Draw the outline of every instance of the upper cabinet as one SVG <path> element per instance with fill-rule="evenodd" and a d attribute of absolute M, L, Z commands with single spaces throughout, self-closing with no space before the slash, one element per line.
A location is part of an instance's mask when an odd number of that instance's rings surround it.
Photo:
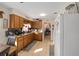
<path fill-rule="evenodd" d="M 35 28 L 41 29 L 42 27 L 42 20 L 36 20 L 38 21 L 33 21 L 32 23 L 32 27 Z"/>
<path fill-rule="evenodd" d="M 18 15 L 17 17 L 15 14 L 15 20 L 14 18 L 15 22 L 14 27 L 17 28 L 21 27 L 19 26 L 20 24 L 20 19 Z"/>
<path fill-rule="evenodd" d="M 22 17 L 12 14 L 10 16 L 10 28 L 22 28 L 23 27 L 23 23 L 24 21 Z"/>
<path fill-rule="evenodd" d="M 11 14 L 10 17 L 10 28 L 19 28 L 19 17 L 17 15 Z"/>
<path fill-rule="evenodd" d="M 14 28 L 15 26 L 15 15 L 11 14 L 10 16 L 9 27 L 10 28 Z"/>
<path fill-rule="evenodd" d="M 29 24 L 28 23 L 32 24 L 32 21 L 30 20 L 25 19 L 24 22 L 25 24 Z"/>
<path fill-rule="evenodd" d="M 20 21 L 19 19 L 20 23 L 20 25 L 19 25 L 21 29 L 23 26 L 24 22 L 24 18 L 20 17 Z"/>
<path fill-rule="evenodd" d="M 24 18 L 20 16 L 18 16 L 14 14 L 10 14 L 10 23 L 9 21 L 10 25 L 9 28 L 22 28 L 23 26 L 23 24 L 25 24 L 29 23 L 33 29 L 34 28 L 41 29 L 42 27 L 42 20 L 29 20 Z"/>
<path fill-rule="evenodd" d="M 32 21 L 30 20 L 25 19 L 24 22 L 24 24 L 28 24 L 28 22 L 31 26 L 32 28 Z"/>

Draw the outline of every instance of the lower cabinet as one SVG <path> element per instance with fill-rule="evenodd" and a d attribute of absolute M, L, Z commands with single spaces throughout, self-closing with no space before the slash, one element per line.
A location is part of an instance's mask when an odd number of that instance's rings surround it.
<path fill-rule="evenodd" d="M 28 46 L 28 40 L 29 42 L 28 35 L 25 35 L 24 37 L 24 41 L 23 44 L 24 42 L 24 46 L 25 48 L 27 44 Z"/>
<path fill-rule="evenodd" d="M 34 39 L 40 41 L 42 41 L 42 33 L 34 33 Z"/>
<path fill-rule="evenodd" d="M 17 52 L 19 52 L 21 50 L 33 41 L 33 34 L 30 34 L 26 35 L 20 36 L 16 38 L 17 40 L 16 39 L 17 43 Z"/>
<path fill-rule="evenodd" d="M 28 34 L 30 35 L 25 35 L 24 38 L 24 47 L 25 47 L 33 41 L 33 40 L 32 36 L 33 38 L 32 34 Z"/>
<path fill-rule="evenodd" d="M 17 47 L 18 53 L 22 48 L 23 50 L 23 37 L 17 37 Z"/>
<path fill-rule="evenodd" d="M 21 50 L 31 43 L 33 40 L 34 39 L 40 41 L 42 41 L 42 33 L 30 33 L 30 34 L 18 36 L 17 35 L 16 40 L 17 44 L 16 42 L 17 46 L 17 52 L 21 51 Z"/>

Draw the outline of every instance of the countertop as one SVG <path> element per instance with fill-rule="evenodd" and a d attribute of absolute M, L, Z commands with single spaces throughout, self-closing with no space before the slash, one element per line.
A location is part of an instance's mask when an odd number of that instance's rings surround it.
<path fill-rule="evenodd" d="M 28 35 L 33 33 L 35 32 L 27 32 L 29 33 L 25 33 L 20 35 L 15 35 L 16 37 L 20 37 L 26 35 Z"/>
<path fill-rule="evenodd" d="M 33 33 L 38 34 L 36 33 L 41 33 L 43 32 L 36 31 L 32 31 L 30 32 L 19 35 L 15 35 L 16 37 L 20 37 L 26 35 L 32 34 Z"/>

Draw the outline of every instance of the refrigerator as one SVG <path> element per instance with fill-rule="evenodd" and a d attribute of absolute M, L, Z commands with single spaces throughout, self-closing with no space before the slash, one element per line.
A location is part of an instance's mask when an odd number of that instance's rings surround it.
<path fill-rule="evenodd" d="M 60 16 L 59 14 L 55 20 L 54 34 L 54 43 L 55 47 L 54 48 L 54 52 L 55 54 L 53 55 L 58 56 L 79 56 L 79 14 L 61 14 Z"/>

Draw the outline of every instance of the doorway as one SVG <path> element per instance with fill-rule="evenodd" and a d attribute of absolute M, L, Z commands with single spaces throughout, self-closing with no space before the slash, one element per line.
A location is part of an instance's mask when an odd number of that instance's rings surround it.
<path fill-rule="evenodd" d="M 44 34 L 44 40 L 51 40 L 51 23 L 47 20 L 43 22 L 43 26 Z"/>
<path fill-rule="evenodd" d="M 45 49 L 48 50 L 48 55 L 50 56 L 54 56 L 54 50 L 53 37 L 53 32 L 54 26 L 50 20 L 47 20 L 43 21 L 43 43 L 47 46 L 45 47 L 49 47 Z M 53 50 L 52 51 L 52 49 L 53 49 Z"/>

